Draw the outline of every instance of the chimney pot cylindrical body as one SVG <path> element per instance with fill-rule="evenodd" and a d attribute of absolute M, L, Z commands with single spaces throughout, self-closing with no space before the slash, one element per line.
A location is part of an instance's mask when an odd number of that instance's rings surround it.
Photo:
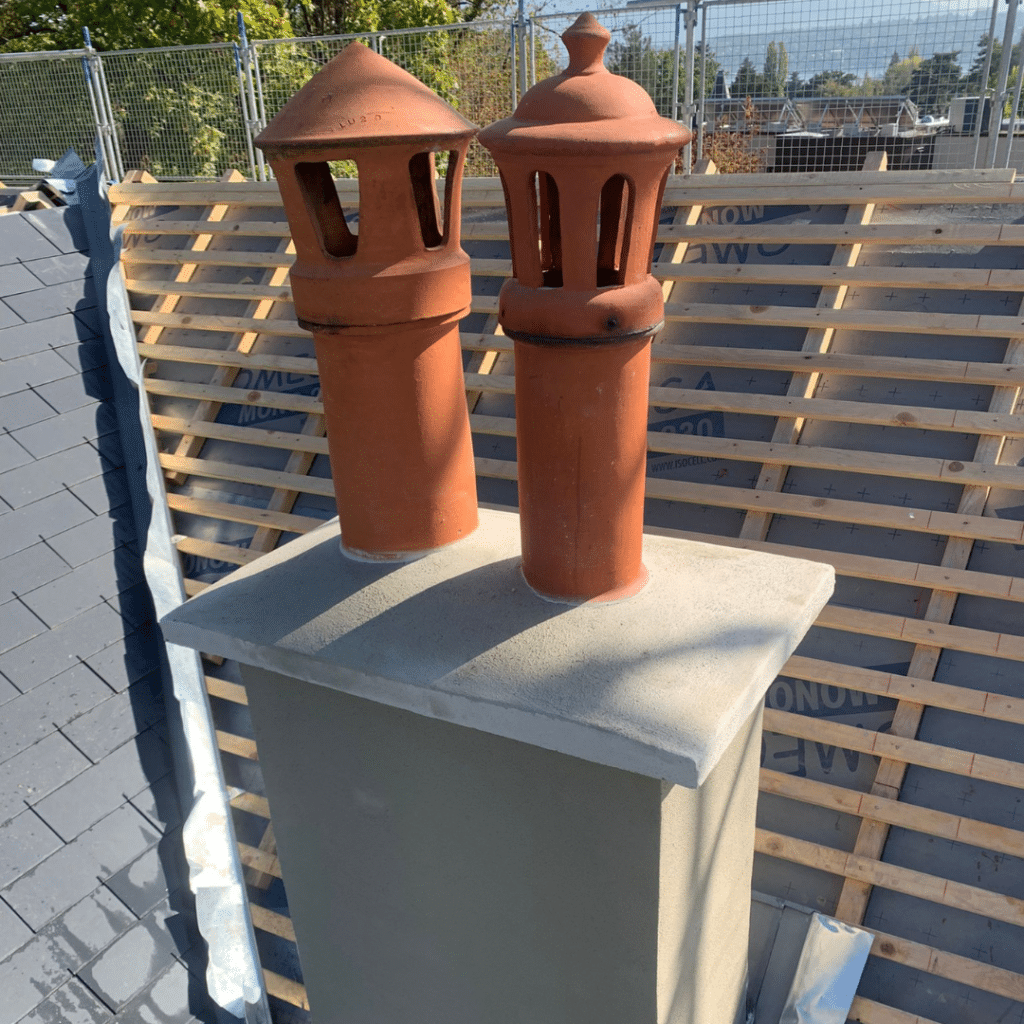
<path fill-rule="evenodd" d="M 359 43 L 351 43 L 297 92 L 256 140 L 274 169 L 297 253 L 290 277 L 297 318 L 314 336 L 343 548 L 351 556 L 379 560 L 414 557 L 462 538 L 477 526 L 475 475 L 457 322 L 469 309 L 471 294 L 469 260 L 460 247 L 461 181 L 465 155 L 476 128 L 406 71 Z M 359 192 L 358 225 L 346 218 L 329 164 L 342 160 L 356 163 Z M 439 203 L 434 172 L 437 153 L 447 157 L 444 199 Z"/>
<path fill-rule="evenodd" d="M 664 309 L 660 284 L 649 274 L 664 187 L 678 151 L 691 138 L 688 129 L 659 115 L 643 88 L 606 70 L 602 57 L 611 35 L 589 14 L 581 15 L 562 36 L 570 56 L 567 69 L 525 93 L 513 116 L 486 127 L 479 136 L 500 169 L 508 216 L 513 270 L 499 297 L 499 321 L 515 345 L 518 469 L 524 576 L 533 588 L 546 597 L 573 602 L 629 596 L 646 582 L 641 552 L 651 336 L 662 326 Z"/>

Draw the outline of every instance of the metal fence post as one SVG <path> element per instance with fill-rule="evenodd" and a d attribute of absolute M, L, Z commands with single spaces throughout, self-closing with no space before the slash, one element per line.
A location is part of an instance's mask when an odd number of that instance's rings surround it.
<path fill-rule="evenodd" d="M 520 99 L 527 90 L 526 28 L 527 20 L 525 10 L 525 0 L 519 0 L 517 16 L 518 40 L 518 94 Z"/>
<path fill-rule="evenodd" d="M 253 180 L 257 180 L 257 167 L 251 125 L 255 118 L 248 108 L 248 97 L 242 67 L 242 51 L 240 46 L 236 43 L 233 48 L 236 70 L 239 86 L 239 96 L 243 121 L 245 126 L 245 135 L 251 175 Z"/>
<path fill-rule="evenodd" d="M 995 42 L 995 32 L 1000 0 L 993 0 L 992 10 L 988 35 L 988 46 L 981 78 L 978 84 L 977 108 L 975 117 L 974 132 L 974 146 L 972 162 L 972 167 L 977 168 L 980 146 L 981 131 L 984 111 L 984 102 L 989 92 L 988 85 Z"/>
<path fill-rule="evenodd" d="M 510 24 L 510 82 L 511 104 L 510 109 L 513 110 L 517 107 L 518 56 L 518 42 L 517 23 L 514 19 Z"/>
<path fill-rule="evenodd" d="M 695 117 L 694 90 L 695 50 L 695 33 L 699 0 L 687 0 L 685 11 L 685 20 L 686 76 L 684 84 L 684 122 L 688 128 L 693 129 Z M 684 172 L 689 173 L 693 163 L 692 137 L 683 149 Z M 679 71 L 679 35 L 678 22 L 681 12 L 681 7 L 677 7 L 676 50 L 676 76 Z"/>
<path fill-rule="evenodd" d="M 703 2 L 700 6 L 701 18 L 701 50 L 700 89 L 696 115 L 696 125 L 695 132 L 697 140 L 696 160 L 700 161 L 703 157 L 704 130 L 707 88 L 707 4 Z M 693 13 L 696 18 L 696 5 Z"/>
<path fill-rule="evenodd" d="M 1001 58 L 997 82 L 994 94 L 989 126 L 989 139 L 986 156 L 985 165 L 993 168 L 996 163 L 1003 108 L 1006 100 L 1008 75 L 1010 68 L 1017 11 L 1020 0 L 1008 0 L 1008 5 Z M 983 109 L 978 112 L 979 120 L 983 113 Z"/>
<path fill-rule="evenodd" d="M 1018 53 L 1022 55 L 1019 59 L 1017 73 L 1017 79 L 1010 111 L 1005 158 L 1003 167 L 1011 167 L 1010 160 L 1016 134 L 1018 111 L 1020 106 L 1022 90 L 1024 83 L 1024 75 L 1020 74 L 1024 66 L 1024 29 L 1022 29 L 1020 40 L 1018 44 Z"/>
<path fill-rule="evenodd" d="M 82 31 L 86 54 L 82 59 L 83 71 L 96 128 L 98 147 L 103 159 L 107 176 L 120 180 L 124 175 L 119 145 L 100 55 L 92 46 L 88 27 L 83 27 Z"/>
<path fill-rule="evenodd" d="M 241 65 L 240 92 L 247 139 L 247 146 L 250 156 L 253 180 L 268 181 L 266 166 L 262 152 L 252 145 L 264 125 L 254 86 L 254 77 L 258 76 L 258 70 L 254 71 L 257 60 L 254 47 L 248 43 L 243 13 L 238 10 L 237 21 L 240 41 L 239 54 Z"/>

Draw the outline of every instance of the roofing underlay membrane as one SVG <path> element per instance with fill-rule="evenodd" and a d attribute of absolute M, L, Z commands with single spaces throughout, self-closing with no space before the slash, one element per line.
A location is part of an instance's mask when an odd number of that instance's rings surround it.
<path fill-rule="evenodd" d="M 649 527 L 834 561 L 839 572 L 835 597 L 790 664 L 768 692 L 753 887 L 772 905 L 800 907 L 841 918 L 866 898 L 860 921 L 877 936 L 851 1017 L 864 1021 L 902 1021 L 895 1010 L 941 1024 L 1024 1021 L 1024 845 L 1021 841 L 1021 705 L 1024 443 L 1015 390 L 983 365 L 1019 365 L 1024 243 L 1024 200 L 1007 172 L 914 172 L 912 176 L 732 176 L 732 181 L 672 179 L 654 259 L 668 285 L 668 322 L 655 344 L 646 517 Z M 277 511 L 272 547 L 335 513 L 313 372 L 288 359 L 312 357 L 312 339 L 296 327 L 286 295 L 287 229 L 273 185 L 153 185 L 114 187 L 115 219 L 127 220 L 124 270 L 133 307 L 186 588 L 191 593 L 255 556 L 260 510 Z M 506 340 L 495 337 L 494 299 L 510 266 L 500 189 L 492 182 L 468 182 L 463 245 L 474 260 L 474 312 L 462 323 L 482 503 L 515 506 L 512 359 Z M 254 760 L 227 756 L 224 771 L 233 792 L 263 793 Z M 243 704 L 214 700 L 214 724 L 225 733 L 251 738 Z M 293 946 L 260 934 L 265 967 L 297 977 Z M 256 847 L 265 824 L 235 812 L 240 841 Z M 865 855 L 878 820 L 890 825 L 881 855 Z M 257 901 L 286 913 L 284 892 L 277 881 Z M 860 805 L 861 793 L 878 797 L 872 818 Z M 354 208 L 354 186 L 341 183 L 342 203 Z M 303 1016 L 274 1001 L 280 1020 Z M 207 672 L 238 681 L 229 664 Z M 705 597 L 694 593 L 691 614 L 700 616 Z M 810 352 L 811 374 L 791 356 Z"/>

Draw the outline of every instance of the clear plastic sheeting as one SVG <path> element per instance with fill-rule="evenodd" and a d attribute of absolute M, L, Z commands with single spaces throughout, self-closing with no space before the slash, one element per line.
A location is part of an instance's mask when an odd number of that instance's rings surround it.
<path fill-rule="evenodd" d="M 178 707 L 178 721 L 172 724 L 170 736 L 185 822 L 182 833 L 200 932 L 208 945 L 207 986 L 210 998 L 222 1009 L 249 1024 L 270 1024 L 271 1019 L 249 914 L 248 903 L 199 654 L 168 644 L 166 669 Z M 79 198 L 90 235 L 93 273 L 109 319 L 109 339 L 123 378 L 115 381 L 116 406 L 140 538 L 143 542 L 143 565 L 158 619 L 185 601 L 155 442 L 150 427 L 150 411 L 143 387 L 130 308 L 120 269 L 121 231 L 109 232 L 109 212 L 100 162 L 77 180 Z"/>

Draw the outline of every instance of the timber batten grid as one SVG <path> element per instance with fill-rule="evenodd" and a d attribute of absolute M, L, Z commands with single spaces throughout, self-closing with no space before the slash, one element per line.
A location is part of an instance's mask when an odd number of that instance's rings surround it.
<path fill-rule="evenodd" d="M 885 173 L 883 157 L 873 154 L 859 174 L 714 175 L 712 168 L 668 183 L 653 267 L 667 301 L 667 325 L 654 344 L 647 491 L 648 528 L 698 540 L 829 562 L 839 575 L 837 594 L 769 694 L 754 884 L 871 930 L 877 939 L 851 1018 L 869 1024 L 929 1021 L 903 993 L 919 979 L 940 994 L 956 1020 L 958 1008 L 1024 1003 L 1024 808 L 1024 608 L 1024 420 L 1019 407 L 1024 375 L 1024 228 L 1024 188 L 1009 170 Z M 215 184 L 160 183 L 136 171 L 110 191 L 115 225 L 125 225 L 123 263 L 188 594 L 334 514 L 312 338 L 295 321 L 286 274 L 294 254 L 276 186 L 230 176 Z M 493 178 L 464 182 L 464 246 L 473 258 L 474 302 L 461 334 L 481 501 L 510 506 L 515 500 L 512 347 L 496 325 L 496 294 L 510 268 L 502 191 Z M 254 893 L 253 925 L 284 943 L 295 940 L 288 918 L 259 904 L 258 893 L 280 876 L 266 799 L 235 785 L 231 803 L 245 821 L 266 823 L 239 851 Z M 259 756 L 250 735 L 217 732 L 229 782 Z M 244 709 L 245 689 L 208 664 L 208 690 L 217 708 Z M 269 974 L 271 995 L 304 1007 L 305 993 L 295 980 Z M 337 189 L 346 211 L 358 208 L 357 184 L 341 180 Z M 954 951 L 950 927 L 990 937 Z M 946 852 L 921 858 L 922 843 Z"/>

